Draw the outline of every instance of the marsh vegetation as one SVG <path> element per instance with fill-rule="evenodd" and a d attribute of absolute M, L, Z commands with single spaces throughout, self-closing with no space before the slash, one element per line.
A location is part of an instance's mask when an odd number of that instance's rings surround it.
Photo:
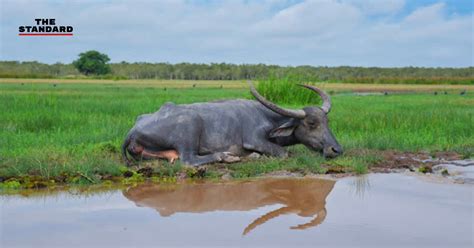
<path fill-rule="evenodd" d="M 119 154 L 119 148 L 126 134 L 138 115 L 156 111 L 163 103 L 171 101 L 178 104 L 236 98 L 252 98 L 244 81 L 194 82 L 195 88 L 192 84 L 173 81 L 130 83 L 100 83 L 101 81 L 89 83 L 31 83 L 27 80 L 0 83 L 0 176 L 3 186 L 17 187 L 26 181 L 30 187 L 52 183 L 96 183 L 118 180 L 139 181 L 148 176 L 156 179 L 169 178 L 173 180 L 180 176 L 217 178 L 223 175 L 236 178 L 251 177 L 277 171 L 285 171 L 303 174 L 324 173 L 334 169 L 355 173 L 364 173 L 383 158 L 381 152 L 389 150 L 404 152 L 424 152 L 431 154 L 440 151 L 456 152 L 464 157 L 472 157 L 474 153 L 474 136 L 473 132 L 474 114 L 474 97 L 471 86 L 461 86 L 468 89 L 467 94 L 460 95 L 458 86 L 444 86 L 449 94 L 433 95 L 430 86 L 418 86 L 419 93 L 363 96 L 337 93 L 354 91 L 354 88 L 328 85 L 322 85 L 327 91 L 332 93 L 333 109 L 330 115 L 330 125 L 339 142 L 345 149 L 345 155 L 333 160 L 326 160 L 302 146 L 289 147 L 290 159 L 265 158 L 250 160 L 235 164 L 219 164 L 210 166 L 204 171 L 185 167 L 177 163 L 173 165 L 161 161 L 141 165 L 152 169 L 135 168 L 131 170 L 124 167 Z M 286 107 L 299 108 L 308 103 L 318 103 L 304 95 L 299 95 L 297 87 L 286 89 L 288 82 L 280 81 L 267 88 L 263 82 L 259 87 L 263 94 Z M 397 89 L 403 89 L 403 85 L 398 85 Z"/>

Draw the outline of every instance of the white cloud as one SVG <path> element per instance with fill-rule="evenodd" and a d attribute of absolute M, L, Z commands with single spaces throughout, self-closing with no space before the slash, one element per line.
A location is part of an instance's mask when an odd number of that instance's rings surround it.
<path fill-rule="evenodd" d="M 408 16 L 403 20 L 405 24 L 411 25 L 415 25 L 417 26 L 429 24 L 434 22 L 438 22 L 443 21 L 443 11 L 445 8 L 445 4 L 443 3 L 438 3 L 433 5 L 425 7 L 420 8 L 416 10 Z"/>
<path fill-rule="evenodd" d="M 348 3 L 358 7 L 359 8 L 365 13 L 369 15 L 392 14 L 394 14 L 398 12 L 403 8 L 405 4 L 405 0 L 342 0 L 346 3 Z"/>
<path fill-rule="evenodd" d="M 268 20 L 263 20 L 255 25 L 253 32 L 279 36 L 306 36 L 326 34 L 336 32 L 344 32 L 351 28 L 355 23 L 359 22 L 362 17 L 360 11 L 353 6 L 329 0 L 322 0 L 318 1 L 308 1 L 300 3 L 280 11 Z"/>
<path fill-rule="evenodd" d="M 423 66 L 472 66 L 472 57 L 468 54 L 472 54 L 472 24 L 469 16 L 449 18 L 443 14 L 446 7 L 442 4 L 435 4 L 435 5 L 424 7 L 417 10 L 407 16 L 399 22 L 391 23 L 381 23 L 374 26 L 368 35 L 367 40 L 372 42 L 371 46 L 382 54 L 384 53 L 385 49 L 390 49 L 390 53 L 397 64 L 413 64 Z"/>
<path fill-rule="evenodd" d="M 36 60 L 48 62 L 70 62 L 82 51 L 94 49 L 107 53 L 115 61 L 183 62 L 213 62 L 289 64 L 387 66 L 472 66 L 473 23 L 471 15 L 450 15 L 445 4 L 441 3 L 420 7 L 410 13 L 402 13 L 405 2 L 401 0 L 382 1 L 328 0 L 309 0 L 296 3 L 276 0 L 262 1 L 212 1 L 208 3 L 184 1 L 77 1 L 72 2 L 48 1 L 22 1 L 4 0 L 1 5 L 0 60 Z M 55 17 L 58 24 L 73 25 L 75 29 L 75 37 L 17 37 L 18 26 L 33 24 L 33 19 L 40 17 Z"/>

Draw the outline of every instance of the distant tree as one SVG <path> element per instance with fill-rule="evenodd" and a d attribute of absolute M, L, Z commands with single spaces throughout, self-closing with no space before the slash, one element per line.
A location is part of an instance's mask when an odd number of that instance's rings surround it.
<path fill-rule="evenodd" d="M 106 74 L 110 72 L 110 67 L 107 63 L 111 59 L 106 55 L 94 50 L 90 50 L 92 51 L 87 51 L 79 54 L 79 59 L 75 60 L 73 64 L 80 72 L 86 75 L 94 74 L 97 75 L 101 75 Z"/>

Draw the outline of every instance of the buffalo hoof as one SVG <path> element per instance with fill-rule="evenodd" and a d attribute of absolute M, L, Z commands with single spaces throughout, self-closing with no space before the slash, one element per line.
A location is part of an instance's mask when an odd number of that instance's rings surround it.
<path fill-rule="evenodd" d="M 229 163 L 239 162 L 240 161 L 240 157 L 232 155 L 231 153 L 225 152 L 224 151 L 224 156 L 222 158 L 222 162 Z"/>
<path fill-rule="evenodd" d="M 260 154 L 256 152 L 252 152 L 251 154 L 246 157 L 249 159 L 258 159 L 262 156 Z"/>

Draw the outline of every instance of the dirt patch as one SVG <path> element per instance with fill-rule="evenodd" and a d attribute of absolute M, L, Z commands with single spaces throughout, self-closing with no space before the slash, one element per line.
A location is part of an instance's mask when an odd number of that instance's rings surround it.
<path fill-rule="evenodd" d="M 370 172 L 390 172 L 394 170 L 407 169 L 413 172 L 417 168 L 427 164 L 422 162 L 431 158 L 428 153 L 416 153 L 408 152 L 388 151 L 384 151 L 379 153 L 383 158 L 381 161 L 377 162 L 369 167 Z"/>
<path fill-rule="evenodd" d="M 392 150 L 383 151 L 365 150 L 362 149 L 349 151 L 351 156 L 376 156 L 380 158 L 373 163 L 368 165 L 368 173 L 394 173 L 407 171 L 421 173 L 433 173 L 433 167 L 450 161 L 460 160 L 463 156 L 455 152 L 437 152 L 433 153 L 425 152 L 404 152 Z M 332 178 L 340 178 L 357 175 L 357 174 L 348 167 L 335 165 L 327 165 L 323 164 L 322 166 L 326 169 L 325 176 Z M 298 177 L 303 176 L 296 173 L 278 171 L 265 174 L 267 176 L 282 175 L 292 177 Z M 306 176 L 316 176 L 320 174 L 307 173 Z"/>
<path fill-rule="evenodd" d="M 342 166 L 333 166 L 328 168 L 325 174 L 338 174 L 345 173 L 347 172 L 347 168 L 346 168 Z"/>
<path fill-rule="evenodd" d="M 436 152 L 434 155 L 434 157 L 439 159 L 442 160 L 459 160 L 463 159 L 463 156 L 455 152 Z"/>
<path fill-rule="evenodd" d="M 393 172 L 398 172 L 402 170 L 419 171 L 423 173 L 432 173 L 432 167 L 439 164 L 444 163 L 448 161 L 461 160 L 463 156 L 455 152 L 436 152 L 432 154 L 425 152 L 404 152 L 389 150 L 387 151 L 381 151 L 377 153 L 383 158 L 381 160 L 369 166 L 369 172 L 380 172 L 384 173 Z"/>
<path fill-rule="evenodd" d="M 149 167 L 142 167 L 144 168 L 140 168 L 137 172 L 137 173 L 141 174 L 145 177 L 151 177 L 153 174 L 153 168 Z"/>

